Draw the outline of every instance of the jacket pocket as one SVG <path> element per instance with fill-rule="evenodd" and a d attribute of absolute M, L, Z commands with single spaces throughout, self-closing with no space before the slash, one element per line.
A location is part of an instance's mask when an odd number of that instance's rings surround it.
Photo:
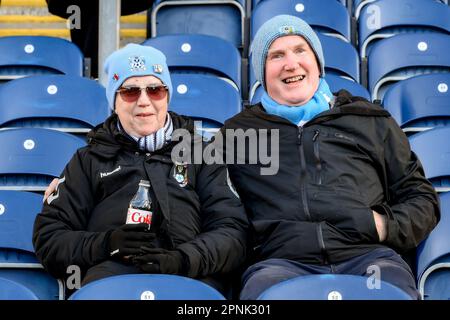
<path fill-rule="evenodd" d="M 333 188 L 326 186 L 311 185 L 310 188 L 309 205 L 311 214 L 313 221 L 321 222 L 325 221 L 345 233 L 356 242 L 371 243 L 378 242 L 378 234 L 376 230 L 375 223 L 371 209 L 365 202 L 361 194 L 345 188 Z"/>

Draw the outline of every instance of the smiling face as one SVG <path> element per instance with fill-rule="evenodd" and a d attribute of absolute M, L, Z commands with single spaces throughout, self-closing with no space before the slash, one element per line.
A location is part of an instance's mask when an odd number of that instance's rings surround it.
<path fill-rule="evenodd" d="M 128 102 L 124 101 L 119 93 L 116 93 L 115 106 L 115 110 L 125 131 L 129 134 L 136 137 L 141 137 L 146 136 L 155 132 L 164 126 L 167 115 L 168 105 L 168 95 L 166 98 L 159 100 L 151 100 L 143 89 L 138 99 L 134 102 Z M 128 78 L 122 85 L 121 87 L 144 87 L 157 84 L 162 84 L 161 80 L 153 76 L 138 76 Z"/>
<path fill-rule="evenodd" d="M 319 86 L 320 69 L 314 52 L 303 37 L 296 35 L 290 35 L 278 38 L 273 42 L 269 48 L 265 66 L 265 79 L 267 94 L 274 100 L 280 104 L 291 106 L 297 106 L 305 104 L 312 98 Z"/>

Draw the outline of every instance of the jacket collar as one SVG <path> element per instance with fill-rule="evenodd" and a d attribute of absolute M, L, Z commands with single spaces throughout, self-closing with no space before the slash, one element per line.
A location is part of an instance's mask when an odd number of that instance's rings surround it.
<path fill-rule="evenodd" d="M 90 147 L 90 151 L 94 154 L 98 156 L 106 159 L 115 157 L 120 150 L 126 150 L 132 152 L 142 152 L 139 148 L 136 141 L 128 137 L 117 129 L 117 125 L 118 117 L 115 113 L 106 119 L 104 123 L 100 124 L 90 131 L 87 136 Z M 179 129 L 184 129 L 193 134 L 195 130 L 193 121 L 189 118 L 177 114 L 173 112 L 169 112 L 172 118 L 174 130 Z M 178 142 L 171 142 L 161 149 L 156 151 L 154 154 L 162 155 L 173 147 Z"/>
<path fill-rule="evenodd" d="M 372 103 L 361 97 L 354 96 L 346 90 L 339 90 L 335 95 L 334 107 L 317 115 L 311 120 L 305 126 L 322 122 L 335 118 L 347 115 L 372 116 L 383 117 L 390 117 L 390 113 L 378 105 Z M 275 115 L 268 114 L 260 103 L 249 107 L 243 112 L 248 112 L 260 118 L 276 122 L 293 124 L 285 119 Z"/>

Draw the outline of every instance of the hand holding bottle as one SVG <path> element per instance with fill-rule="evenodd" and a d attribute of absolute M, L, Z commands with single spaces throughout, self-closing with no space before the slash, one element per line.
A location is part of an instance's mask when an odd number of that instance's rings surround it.
<path fill-rule="evenodd" d="M 137 224 L 125 224 L 111 232 L 109 238 L 109 242 L 108 251 L 111 256 L 123 258 L 139 254 L 141 246 L 149 246 L 150 244 L 156 237 L 154 233 L 150 233 L 149 229 L 149 225 L 146 223 L 141 223 Z"/>

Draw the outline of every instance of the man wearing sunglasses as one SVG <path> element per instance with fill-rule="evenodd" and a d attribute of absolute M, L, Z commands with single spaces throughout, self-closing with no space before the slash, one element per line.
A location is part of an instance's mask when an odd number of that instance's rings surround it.
<path fill-rule="evenodd" d="M 81 269 L 83 276 L 82 285 L 94 280 L 113 275 L 131 273 L 154 273 L 175 274 L 198 278 L 221 289 L 216 279 L 230 273 L 245 260 L 247 219 L 239 199 L 227 183 L 227 168 L 223 165 L 173 163 L 170 152 L 177 144 L 171 137 L 175 129 L 184 129 L 194 138 L 193 120 L 167 111 L 173 90 L 165 56 L 153 47 L 130 44 L 108 57 L 105 63 L 105 70 L 108 75 L 107 96 L 113 114 L 89 133 L 89 145 L 77 151 L 62 173 L 55 191 L 45 200 L 42 212 L 36 217 L 33 239 L 36 255 L 49 273 L 58 278 L 64 278 L 68 267 L 75 264 Z M 150 180 L 150 197 L 154 205 L 151 225 L 144 223 L 126 224 L 128 206 L 137 190 L 140 180 Z"/>

